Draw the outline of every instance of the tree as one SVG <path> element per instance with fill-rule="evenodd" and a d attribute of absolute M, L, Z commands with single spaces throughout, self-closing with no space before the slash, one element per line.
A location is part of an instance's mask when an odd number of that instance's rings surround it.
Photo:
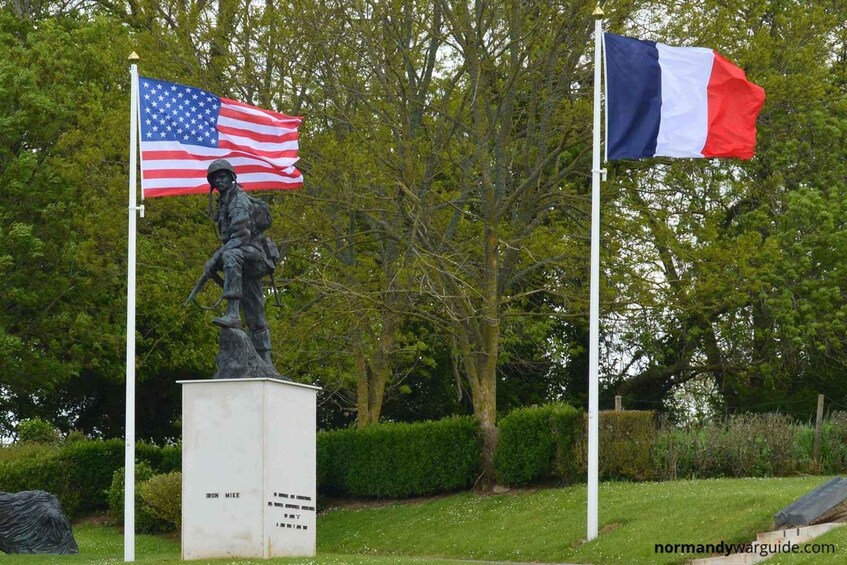
<path fill-rule="evenodd" d="M 496 442 L 496 382 L 505 320 L 521 311 L 528 296 L 547 293 L 563 304 L 567 301 L 569 284 L 553 275 L 579 264 L 580 245 L 574 245 L 575 236 L 584 226 L 579 221 L 584 213 L 585 173 L 588 169 L 590 111 L 586 93 L 575 86 L 587 83 L 588 70 L 583 61 L 590 44 L 591 8 L 587 3 L 436 3 L 436 9 L 443 19 L 455 73 L 442 89 L 454 88 L 457 94 L 428 101 L 425 107 L 433 122 L 431 138 L 441 142 L 423 149 L 398 136 L 399 140 L 415 149 L 414 163 L 424 163 L 417 178 L 400 177 L 400 183 L 410 195 L 399 203 L 427 285 L 427 292 L 439 305 L 454 349 L 470 388 L 475 415 L 481 424 L 485 440 L 484 467 L 490 479 Z M 537 323 L 537 319 L 516 317 L 508 323 L 522 325 Z M 553 315 L 555 307 L 549 306 L 538 314 Z M 620 18 L 633 5 L 623 4 Z"/>
<path fill-rule="evenodd" d="M 125 362 L 126 216 L 127 188 L 129 81 L 126 57 L 132 51 L 130 34 L 119 22 L 95 15 L 75 13 L 38 20 L 34 15 L 26 20 L 6 10 L 0 12 L 0 32 L 3 36 L 0 89 L 2 132 L 0 139 L 0 178 L 6 187 L 0 196 L 0 264 L 6 279 L 0 295 L 0 347 L 4 347 L 2 400 L 8 428 L 18 419 L 39 415 L 66 430 L 76 427 L 97 435 L 122 435 Z M 183 201 L 148 205 L 148 216 L 139 223 L 138 358 L 139 437 L 161 438 L 178 434 L 172 423 L 178 418 L 179 392 L 175 379 L 211 373 L 215 337 L 203 340 L 204 322 L 181 307 L 181 297 L 173 289 L 190 288 L 193 276 L 189 266 L 202 264 L 204 252 L 190 226 L 204 216 L 188 209 Z M 150 41 L 141 31 L 134 39 Z"/>
<path fill-rule="evenodd" d="M 841 395 L 844 342 L 839 333 L 844 304 L 836 282 L 843 267 L 840 257 L 840 219 L 831 212 L 840 208 L 844 190 L 844 78 L 845 12 L 838 3 L 762 2 L 721 4 L 675 3 L 670 22 L 685 22 L 684 26 L 666 25 L 663 40 L 713 46 L 741 64 L 753 81 L 763 85 L 769 97 L 760 118 L 757 157 L 749 163 L 719 162 L 675 162 L 615 165 L 611 182 L 619 211 L 612 220 L 630 243 L 615 264 L 623 290 L 620 307 L 616 313 L 626 320 L 622 349 L 635 352 L 626 371 L 616 376 L 618 391 L 651 408 L 669 404 L 673 391 L 684 383 L 699 380 L 714 384 L 719 408 L 731 412 L 739 410 L 785 410 L 804 417 L 810 415 L 818 391 Z"/>

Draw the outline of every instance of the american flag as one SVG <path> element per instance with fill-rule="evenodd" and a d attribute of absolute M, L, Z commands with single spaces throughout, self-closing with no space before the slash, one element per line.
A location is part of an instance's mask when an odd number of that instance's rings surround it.
<path fill-rule="evenodd" d="M 302 119 L 248 105 L 234 100 L 217 96 L 201 89 L 139 76 L 142 188 L 144 197 L 169 196 L 209 192 L 209 185 L 206 176 L 207 167 L 213 160 L 225 158 L 234 166 L 240 184 L 247 190 L 295 189 L 302 187 L 303 177 L 293 164 L 298 160 L 298 128 Z"/>

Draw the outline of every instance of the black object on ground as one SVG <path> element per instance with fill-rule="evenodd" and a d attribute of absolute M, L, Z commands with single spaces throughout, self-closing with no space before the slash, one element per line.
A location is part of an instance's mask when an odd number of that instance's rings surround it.
<path fill-rule="evenodd" d="M 830 522 L 843 521 L 847 516 L 847 478 L 841 477 L 836 477 L 797 500 L 774 515 L 775 529 L 782 529 L 800 526 L 804 526 Z"/>
<path fill-rule="evenodd" d="M 79 554 L 78 546 L 73 536 L 70 522 L 64 513 L 57 498 L 48 492 L 35 490 L 14 493 L 0 492 L 0 551 L 10 554 L 18 553 L 27 554 Z"/>

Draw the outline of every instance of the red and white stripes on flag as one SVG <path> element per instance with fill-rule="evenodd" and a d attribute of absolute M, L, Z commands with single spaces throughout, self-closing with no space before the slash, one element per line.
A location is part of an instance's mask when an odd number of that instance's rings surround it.
<path fill-rule="evenodd" d="M 208 166 L 214 160 L 224 158 L 232 164 L 238 176 L 238 182 L 246 190 L 296 189 L 302 187 L 303 177 L 293 164 L 299 159 L 298 128 L 303 119 L 255 107 L 192 87 L 144 77 L 140 77 L 139 111 L 140 115 L 142 188 L 144 197 L 151 197 L 206 193 L 210 188 L 205 174 Z"/>

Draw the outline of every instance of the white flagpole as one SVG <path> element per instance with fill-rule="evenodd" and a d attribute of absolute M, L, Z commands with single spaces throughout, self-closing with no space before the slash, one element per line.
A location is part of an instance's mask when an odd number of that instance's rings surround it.
<path fill-rule="evenodd" d="M 135 562 L 135 330 L 136 288 L 136 215 L 139 210 L 136 199 L 137 183 L 138 103 L 138 74 L 137 67 L 138 55 L 134 52 L 129 56 L 131 79 L 130 141 L 128 227 L 127 318 L 126 372 L 125 466 L 124 537 L 124 562 Z"/>
<path fill-rule="evenodd" d="M 593 540 L 598 534 L 599 444 L 598 440 L 599 420 L 598 400 L 599 392 L 599 330 L 600 224 L 600 184 L 605 172 L 601 167 L 601 63 L 602 21 L 604 13 L 598 4 L 593 14 L 595 19 L 594 79 L 592 185 L 590 308 L 589 381 L 587 493 L 587 540 Z"/>

